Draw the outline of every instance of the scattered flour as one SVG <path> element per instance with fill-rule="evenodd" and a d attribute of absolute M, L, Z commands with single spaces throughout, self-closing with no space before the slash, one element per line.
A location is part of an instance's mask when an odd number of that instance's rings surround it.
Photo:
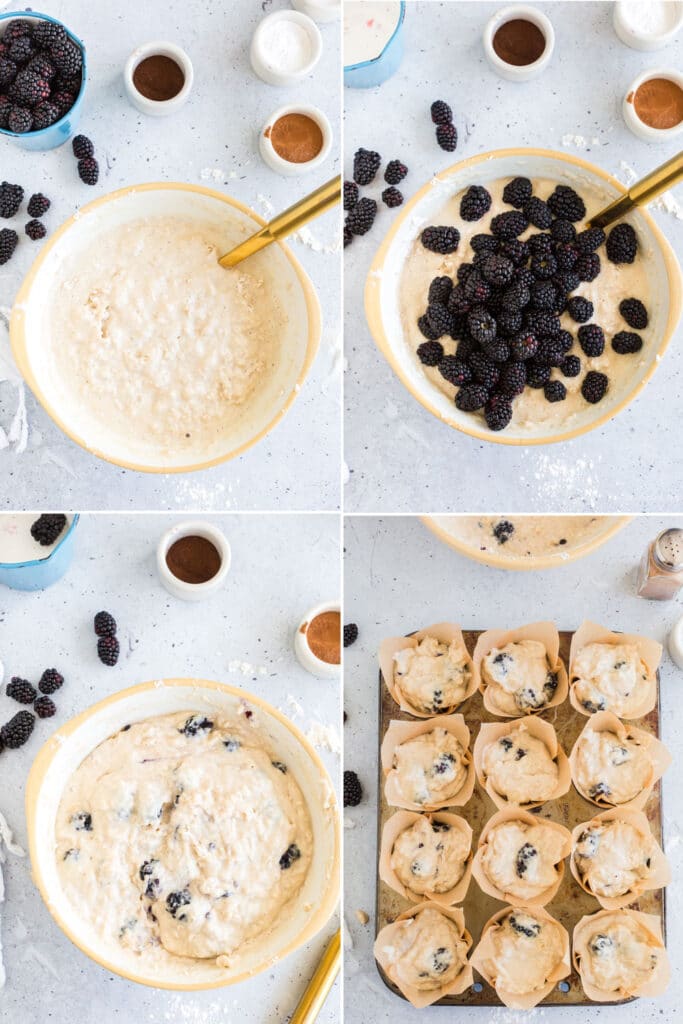
<path fill-rule="evenodd" d="M 343 462 L 342 467 L 342 481 L 344 485 L 348 484 L 350 479 L 350 470 L 348 464 L 345 462 Z"/>
<path fill-rule="evenodd" d="M 205 167 L 200 172 L 200 179 L 211 181 L 215 183 L 222 183 L 237 178 L 237 172 L 235 171 L 226 172 L 222 168 L 216 167 Z"/>
<path fill-rule="evenodd" d="M 0 905 L 4 900 L 4 883 L 1 865 L 5 862 L 6 858 L 5 850 L 9 853 L 19 857 L 25 856 L 24 850 L 17 844 L 13 841 L 13 834 L 4 816 L 0 812 Z M 0 936 L 0 989 L 5 985 L 6 975 L 2 957 L 2 951 L 1 934 Z"/>
<path fill-rule="evenodd" d="M 259 675 L 264 676 L 268 674 L 268 668 L 265 666 L 256 666 L 248 662 L 239 660 L 233 660 L 228 663 L 228 671 L 232 673 L 239 673 L 245 676 L 254 676 Z"/>
<path fill-rule="evenodd" d="M 304 713 L 303 707 L 298 703 L 294 697 L 291 694 L 287 696 L 286 701 L 287 705 L 291 711 L 295 716 L 302 717 Z"/>
<path fill-rule="evenodd" d="M 344 829 L 353 830 L 356 826 L 356 822 L 351 818 L 347 815 L 344 816 L 343 825 Z"/>
<path fill-rule="evenodd" d="M 16 391 L 16 403 L 10 425 L 7 431 L 0 427 L 0 450 L 11 448 L 15 453 L 20 454 L 26 450 L 28 441 L 28 420 L 26 407 L 25 386 L 12 357 L 9 342 L 9 321 L 11 310 L 3 305 L 0 309 L 0 387 L 4 382 Z"/>
<path fill-rule="evenodd" d="M 313 720 L 306 734 L 307 738 L 312 745 L 317 748 L 327 750 L 334 754 L 341 755 L 341 739 L 338 731 L 334 725 L 327 725 Z"/>
<path fill-rule="evenodd" d="M 345 918 L 342 918 L 342 929 L 343 945 L 344 949 L 349 950 L 353 949 L 353 945 L 354 947 L 352 936 L 347 924 Z"/>

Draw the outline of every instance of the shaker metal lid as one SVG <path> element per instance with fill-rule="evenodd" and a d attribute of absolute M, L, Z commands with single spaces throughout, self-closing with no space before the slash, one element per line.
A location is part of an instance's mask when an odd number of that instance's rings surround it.
<path fill-rule="evenodd" d="M 680 571 L 683 567 L 683 529 L 677 528 L 669 528 L 660 533 L 654 541 L 653 550 L 654 560 L 663 568 L 672 571 Z"/>

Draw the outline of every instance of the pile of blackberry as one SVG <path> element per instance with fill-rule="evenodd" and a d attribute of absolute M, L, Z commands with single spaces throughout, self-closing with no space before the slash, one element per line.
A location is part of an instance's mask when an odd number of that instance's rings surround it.
<path fill-rule="evenodd" d="M 21 710 L 0 728 L 0 752 L 5 749 L 17 749 L 25 744 L 33 732 L 36 718 L 48 718 L 55 715 L 57 708 L 51 697 L 64 683 L 64 678 L 56 669 L 52 668 L 44 671 L 36 688 L 27 680 L 17 676 L 12 677 L 6 688 L 6 695 L 20 704 L 33 706 L 33 711 Z"/>
<path fill-rule="evenodd" d="M 62 118 L 73 106 L 80 91 L 82 82 L 82 52 L 78 45 L 70 38 L 62 25 L 46 20 L 34 21 L 17 17 L 9 21 L 0 40 L 0 128 L 19 134 L 45 129 Z"/>
<path fill-rule="evenodd" d="M 587 359 L 599 356 L 606 346 L 602 327 L 590 321 L 594 305 L 582 296 L 573 295 L 583 282 L 594 281 L 602 268 L 597 250 L 606 243 L 607 258 L 615 263 L 634 262 L 638 238 L 630 225 L 618 224 L 607 237 L 600 228 L 577 230 L 576 224 L 587 216 L 583 200 L 573 189 L 559 184 L 546 201 L 534 196 L 531 180 L 519 176 L 506 184 L 502 198 L 512 209 L 492 217 L 488 233 L 480 232 L 471 237 L 472 258 L 458 266 L 455 277 L 444 274 L 431 281 L 426 310 L 416 323 L 425 340 L 416 351 L 423 365 L 438 369 L 443 378 L 456 387 L 455 405 L 464 412 L 482 412 L 490 430 L 502 431 L 512 420 L 514 400 L 528 387 L 542 390 L 548 403 L 565 401 L 567 389 L 561 378 L 576 378 L 583 372 L 583 359 L 569 354 L 575 343 L 574 333 L 564 328 L 559 316 L 566 311 L 578 326 L 577 341 Z M 421 244 L 430 251 L 444 256 L 457 252 L 461 239 L 457 227 L 434 225 L 422 230 Z M 492 197 L 486 188 L 472 185 L 460 199 L 460 216 L 467 222 L 480 221 L 491 209 Z M 610 386 L 607 376 L 587 367 L 580 391 L 588 403 L 600 402 Z M 629 326 L 647 325 L 647 311 L 637 299 L 623 301 L 619 309 Z M 639 336 L 622 330 L 612 340 L 612 349 L 621 355 L 636 352 L 643 346 Z M 454 354 L 447 353 L 442 339 L 456 341 Z M 538 229 L 521 241 L 530 226 Z"/>
<path fill-rule="evenodd" d="M 441 149 L 448 152 L 452 152 L 456 150 L 458 138 L 457 130 L 453 122 L 453 116 L 451 108 L 444 100 L 437 100 L 432 103 L 430 110 L 432 122 L 436 125 L 436 140 Z"/>
<path fill-rule="evenodd" d="M 378 209 L 377 201 L 371 197 L 361 196 L 359 186 L 365 187 L 372 184 L 382 164 L 382 159 L 379 153 L 361 148 L 354 154 L 353 173 L 353 180 L 344 182 L 343 191 L 343 205 L 347 215 L 344 224 L 344 247 L 348 246 L 356 235 L 364 235 L 372 228 Z M 392 159 L 387 165 L 384 172 L 384 180 L 388 187 L 381 192 L 381 199 L 388 208 L 395 208 L 402 205 L 404 196 L 396 186 L 408 175 L 408 168 L 399 159 Z"/>
<path fill-rule="evenodd" d="M 27 211 L 31 219 L 25 224 L 25 231 L 29 238 L 36 240 L 43 238 L 48 232 L 40 219 L 50 206 L 50 200 L 40 193 L 33 194 L 28 202 Z M 7 219 L 13 218 L 19 211 L 24 197 L 24 188 L 20 185 L 4 181 L 0 185 L 0 218 Z M 3 227 L 0 231 L 0 265 L 7 263 L 12 257 L 19 241 L 19 237 L 15 229 Z"/>

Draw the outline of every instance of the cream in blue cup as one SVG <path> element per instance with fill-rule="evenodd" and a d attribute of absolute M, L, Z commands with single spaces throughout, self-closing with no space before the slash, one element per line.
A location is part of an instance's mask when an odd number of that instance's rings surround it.
<path fill-rule="evenodd" d="M 32 591 L 45 589 L 62 578 L 70 566 L 74 551 L 74 535 L 79 519 L 79 514 L 66 515 L 66 525 L 51 545 L 43 546 L 33 539 L 30 526 L 39 518 L 40 513 L 0 513 L 0 583 L 17 590 Z"/>
<path fill-rule="evenodd" d="M 344 8 L 344 85 L 356 88 L 372 88 L 380 85 L 396 72 L 403 58 L 403 26 L 406 8 L 405 0 L 386 0 L 380 3 L 373 0 L 363 0 L 363 2 L 345 3 Z"/>

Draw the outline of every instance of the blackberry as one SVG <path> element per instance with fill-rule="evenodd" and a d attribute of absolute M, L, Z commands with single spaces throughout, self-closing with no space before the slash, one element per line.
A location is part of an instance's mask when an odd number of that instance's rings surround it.
<path fill-rule="evenodd" d="M 363 793 L 360 781 L 356 773 L 350 770 L 344 770 L 343 793 L 343 803 L 344 807 L 351 806 L 358 806 L 361 802 Z"/>
<path fill-rule="evenodd" d="M 382 191 L 381 197 L 384 203 L 390 208 L 395 208 L 399 206 L 403 203 L 403 195 L 396 187 L 390 187 Z"/>
<path fill-rule="evenodd" d="M 6 128 L 8 123 L 8 119 L 12 104 L 8 97 L 0 94 L 0 128 Z"/>
<path fill-rule="evenodd" d="M 345 248 L 352 243 L 354 237 L 353 234 L 345 222 L 343 229 L 343 244 Z"/>
<path fill-rule="evenodd" d="M 27 206 L 27 210 L 30 217 L 35 218 L 41 217 L 46 213 L 50 206 L 50 200 L 40 193 L 32 195 Z"/>
<path fill-rule="evenodd" d="M 571 244 L 563 243 L 555 243 L 554 253 L 557 263 L 559 271 L 572 271 L 579 257 L 577 252 Z"/>
<path fill-rule="evenodd" d="M 408 168 L 400 160 L 392 160 L 387 165 L 384 175 L 385 182 L 390 185 L 397 185 L 408 175 Z"/>
<path fill-rule="evenodd" d="M 474 263 L 463 263 L 458 266 L 456 274 L 457 280 L 459 284 L 464 284 L 475 269 Z"/>
<path fill-rule="evenodd" d="M 436 129 L 436 140 L 441 149 L 448 152 L 453 152 L 457 147 L 457 128 L 452 124 L 439 124 Z"/>
<path fill-rule="evenodd" d="M 448 302 L 453 288 L 453 284 L 451 278 L 447 276 L 438 276 L 431 281 L 427 298 L 429 303 L 438 302 L 445 304 Z"/>
<path fill-rule="evenodd" d="M 455 405 L 460 411 L 467 412 L 473 412 L 483 408 L 488 400 L 489 393 L 485 385 L 472 383 L 463 386 L 459 390 L 455 398 Z"/>
<path fill-rule="evenodd" d="M 18 749 L 27 741 L 33 730 L 35 723 L 35 716 L 30 711 L 22 710 L 0 728 L 0 745 L 10 749 Z"/>
<path fill-rule="evenodd" d="M 57 710 L 56 706 L 49 696 L 42 696 L 37 698 L 34 704 L 34 710 L 38 717 L 42 719 L 48 718 L 54 716 Z"/>
<path fill-rule="evenodd" d="M 4 55 L 0 55 L 0 86 L 7 86 L 14 81 L 18 70 L 17 64 Z"/>
<path fill-rule="evenodd" d="M 56 74 L 56 69 L 50 60 L 43 55 L 39 54 L 30 61 L 26 68 L 27 71 L 35 74 L 41 79 L 51 82 Z"/>
<path fill-rule="evenodd" d="M 12 229 L 5 228 L 0 230 L 0 265 L 3 265 L 10 260 L 15 250 L 18 243 L 18 234 Z"/>
<path fill-rule="evenodd" d="M 37 240 L 44 238 L 47 233 L 45 226 L 40 220 L 32 219 L 25 226 L 25 232 L 30 239 Z"/>
<path fill-rule="evenodd" d="M 93 187 L 97 182 L 99 177 L 99 166 L 97 161 L 93 158 L 86 158 L 78 161 L 78 172 L 79 176 L 84 183 Z M 373 204 L 376 211 L 376 203 L 372 200 L 361 200 L 358 206 L 363 202 L 369 202 Z M 353 211 L 349 216 L 351 216 L 357 211 Z"/>
<path fill-rule="evenodd" d="M 417 351 L 418 357 L 423 365 L 433 367 L 438 365 L 444 357 L 443 346 L 435 340 L 425 342 L 418 346 Z"/>
<path fill-rule="evenodd" d="M 529 259 L 529 252 L 527 244 L 518 239 L 511 239 L 502 242 L 499 249 L 500 255 L 505 257 L 511 261 L 514 267 L 520 267 Z"/>
<path fill-rule="evenodd" d="M 561 329 L 561 323 L 558 316 L 546 311 L 536 310 L 525 313 L 525 327 L 538 337 L 556 337 L 559 333 Z"/>
<path fill-rule="evenodd" d="M 489 391 L 493 390 L 500 378 L 501 368 L 482 351 L 476 351 L 471 354 L 469 361 L 469 365 L 474 377 L 474 382 L 482 385 Z"/>
<path fill-rule="evenodd" d="M 192 899 L 190 891 L 186 889 L 170 892 L 166 899 L 165 904 L 166 911 L 175 919 L 179 921 L 186 920 L 187 914 L 181 911 L 181 908 L 190 904 Z"/>
<path fill-rule="evenodd" d="M 608 389 L 609 381 L 608 377 L 604 374 L 597 371 L 589 371 L 586 375 L 582 384 L 581 391 L 584 398 L 592 404 L 596 404 L 601 401 Z"/>
<path fill-rule="evenodd" d="M 630 327 L 641 330 L 647 327 L 649 322 L 648 314 L 644 305 L 639 299 L 632 298 L 622 300 L 619 306 L 619 311 L 626 322 Z"/>
<path fill-rule="evenodd" d="M 527 218 L 519 211 L 512 211 L 499 214 L 492 219 L 490 227 L 494 236 L 504 240 L 510 240 L 516 238 L 525 231 L 528 226 Z"/>
<path fill-rule="evenodd" d="M 49 546 L 53 544 L 65 528 L 67 521 L 65 514 L 44 514 L 34 521 L 30 528 L 31 536 L 42 546 Z"/>
<path fill-rule="evenodd" d="M 630 264 L 634 262 L 638 245 L 637 238 L 634 229 L 628 224 L 621 223 L 615 226 L 608 235 L 606 245 L 607 258 L 613 263 L 618 264 L 625 263 Z"/>
<path fill-rule="evenodd" d="M 14 105 L 10 111 L 8 118 L 8 127 L 10 131 L 16 134 L 24 134 L 31 131 L 33 124 L 33 118 L 30 111 L 20 106 Z"/>
<path fill-rule="evenodd" d="M 532 256 L 537 256 L 546 255 L 552 252 L 553 248 L 553 240 L 550 234 L 546 232 L 538 232 L 529 236 L 526 244 Z"/>
<path fill-rule="evenodd" d="M 361 148 L 356 151 L 354 156 L 353 169 L 353 179 L 359 185 L 365 186 L 370 184 L 374 179 L 381 164 L 381 158 L 379 153 Z"/>
<path fill-rule="evenodd" d="M 579 252 L 583 254 L 593 252 L 604 244 L 606 237 L 605 232 L 598 226 L 593 228 L 587 229 L 577 235 L 576 240 L 576 247 Z"/>
<path fill-rule="evenodd" d="M 595 357 L 599 356 L 603 353 L 605 342 L 604 333 L 601 327 L 596 324 L 589 324 L 580 327 L 578 331 L 578 337 L 579 343 L 585 354 L 589 357 Z"/>
<path fill-rule="evenodd" d="M 520 177 L 516 177 L 506 184 L 503 191 L 503 201 L 508 204 L 520 210 L 532 197 L 532 186 L 531 182 L 528 178 Z"/>
<path fill-rule="evenodd" d="M 52 102 L 46 101 L 37 106 L 33 112 L 33 127 L 35 131 L 41 130 L 55 123 L 60 117 L 60 111 Z"/>
<path fill-rule="evenodd" d="M 543 310 L 552 310 L 556 304 L 557 298 L 557 293 L 555 288 L 550 281 L 535 281 L 530 290 L 530 300 L 533 308 Z"/>
<path fill-rule="evenodd" d="M 62 90 L 53 92 L 50 98 L 50 102 L 59 112 L 60 118 L 66 114 L 73 106 L 76 98 L 74 94 L 68 91 Z"/>
<path fill-rule="evenodd" d="M 37 687 L 41 693 L 48 695 L 55 693 L 64 684 L 64 677 L 54 668 L 44 670 Z"/>
<path fill-rule="evenodd" d="M 544 338 L 540 340 L 535 360 L 540 365 L 551 366 L 560 366 L 564 359 L 565 353 L 564 347 L 559 337 L 552 338 Z"/>
<path fill-rule="evenodd" d="M 536 337 L 532 332 L 527 331 L 516 334 L 512 339 L 510 343 L 511 354 L 513 359 L 521 362 L 531 358 L 535 355 L 538 349 L 538 341 Z"/>
<path fill-rule="evenodd" d="M 567 393 L 565 385 L 561 382 L 557 380 L 551 380 L 544 386 L 544 395 L 547 401 L 551 403 L 554 403 L 562 401 L 566 398 Z"/>
<path fill-rule="evenodd" d="M 477 309 L 471 311 L 468 316 L 468 327 L 471 335 L 479 344 L 492 341 L 496 338 L 497 328 L 496 322 L 492 316 L 483 309 Z"/>
<path fill-rule="evenodd" d="M 49 98 L 50 92 L 50 86 L 48 81 L 40 77 L 32 71 L 27 69 L 20 71 L 15 80 L 16 90 L 16 97 L 20 105 L 27 107 L 34 107 L 43 101 Z"/>
<path fill-rule="evenodd" d="M 470 241 L 471 248 L 476 252 L 480 252 L 495 253 L 499 250 L 500 244 L 499 240 L 492 235 L 481 233 L 473 236 Z"/>
<path fill-rule="evenodd" d="M 424 314 L 418 318 L 417 323 L 418 328 L 424 337 L 429 341 L 437 341 L 440 336 L 439 331 L 435 329 L 426 314 Z"/>
<path fill-rule="evenodd" d="M 111 667 L 117 664 L 120 651 L 119 643 L 116 637 L 108 636 L 103 636 L 98 639 L 97 646 L 97 651 L 100 661 L 104 664 Z"/>
<path fill-rule="evenodd" d="M 547 204 L 555 218 L 576 222 L 584 219 L 586 215 L 586 209 L 583 200 L 572 188 L 562 185 L 557 185 L 554 191 L 547 201 Z"/>
<path fill-rule="evenodd" d="M 511 399 L 523 393 L 526 383 L 526 367 L 524 362 L 512 362 L 507 364 L 503 367 L 497 388 L 497 392 Z"/>
<path fill-rule="evenodd" d="M 296 844 L 290 844 L 286 851 L 279 859 L 279 867 L 283 870 L 288 870 L 296 860 L 300 859 L 301 855 L 301 852 L 299 848 Z"/>
<path fill-rule="evenodd" d="M 460 240 L 460 233 L 455 227 L 447 226 L 431 226 L 426 228 L 422 231 L 421 238 L 422 245 L 430 251 L 444 255 L 457 251 Z"/>
<path fill-rule="evenodd" d="M 578 288 L 581 282 L 578 274 L 571 270 L 559 270 L 553 277 L 553 282 L 560 293 L 565 296 L 574 291 Z"/>
<path fill-rule="evenodd" d="M 570 244 L 574 242 L 577 236 L 576 230 L 574 226 L 569 220 L 558 219 L 553 221 L 550 227 L 550 231 L 553 238 L 558 242 L 566 244 Z"/>
<path fill-rule="evenodd" d="M 516 270 L 514 282 L 528 288 L 534 282 L 535 278 L 529 267 L 523 266 Z"/>
<path fill-rule="evenodd" d="M 574 339 L 570 332 L 562 329 L 557 336 L 557 340 L 565 354 L 572 348 Z"/>
<path fill-rule="evenodd" d="M 355 643 L 359 634 L 358 626 L 354 623 L 345 624 L 343 630 L 343 645 L 345 649 Z"/>
<path fill-rule="evenodd" d="M 580 256 L 575 265 L 575 271 L 581 281 L 586 282 L 591 282 L 597 278 L 600 272 L 601 266 L 600 259 L 597 253 L 589 252 Z"/>
<path fill-rule="evenodd" d="M 181 734 L 190 737 L 194 737 L 200 734 L 208 734 L 213 728 L 213 721 L 203 716 L 195 715 L 187 719 L 182 729 L 178 730 Z"/>
<path fill-rule="evenodd" d="M 71 816 L 70 821 L 76 831 L 80 831 L 93 832 L 92 814 L 86 811 L 80 811 Z"/>
<path fill-rule="evenodd" d="M 498 315 L 497 318 L 498 332 L 510 337 L 515 335 L 521 330 L 523 322 L 522 312 L 514 309 L 508 309 L 504 307 Z"/>
<path fill-rule="evenodd" d="M 594 314 L 594 307 L 592 302 L 582 296 L 576 296 L 569 299 L 567 303 L 567 311 L 573 320 L 577 323 L 582 324 L 588 322 Z"/>
<path fill-rule="evenodd" d="M 357 184 L 352 181 L 344 181 L 343 190 L 343 207 L 346 212 L 353 209 L 357 203 L 359 198 L 359 189 Z M 91 142 L 84 136 L 80 135 L 75 137 L 72 143 L 73 152 L 77 159 L 81 159 L 89 157 L 93 155 L 94 149 Z"/>
<path fill-rule="evenodd" d="M 454 385 L 459 387 L 472 381 L 472 371 L 468 364 L 456 356 L 452 355 L 445 355 L 439 363 L 439 371 L 446 381 Z"/>
<path fill-rule="evenodd" d="M 65 41 L 60 41 L 56 42 L 51 46 L 50 51 L 51 59 L 58 71 L 63 75 L 72 76 L 80 72 L 82 67 L 82 55 L 79 47 L 71 40 L 67 38 Z"/>
<path fill-rule="evenodd" d="M 117 624 L 113 616 L 106 611 L 99 611 L 94 617 L 94 631 L 97 636 L 115 636 L 117 631 Z"/>
<path fill-rule="evenodd" d="M 426 315 L 434 331 L 437 332 L 438 337 L 450 333 L 453 325 L 452 315 L 448 310 L 446 306 L 441 303 L 432 303 L 427 308 Z"/>
<path fill-rule="evenodd" d="M 503 293 L 502 302 L 503 309 L 521 310 L 529 304 L 531 300 L 531 294 L 530 287 L 517 280 Z"/>
<path fill-rule="evenodd" d="M 530 263 L 530 268 L 536 279 L 541 280 L 549 280 L 557 272 L 558 268 L 556 257 L 550 252 L 546 253 L 540 253 L 533 256 Z"/>
<path fill-rule="evenodd" d="M 486 356 L 496 363 L 507 363 L 510 358 L 510 347 L 507 341 L 500 336 L 483 344 L 482 348 Z"/>
<path fill-rule="evenodd" d="M 573 378 L 579 375 L 581 368 L 581 362 L 578 356 L 568 354 L 560 365 L 560 369 L 564 377 Z"/>
<path fill-rule="evenodd" d="M 2 41 L 8 44 L 12 41 L 23 36 L 30 36 L 32 27 L 30 22 L 26 19 L 22 18 L 17 18 L 11 20 L 7 25 L 3 36 Z"/>
<path fill-rule="evenodd" d="M 512 280 L 514 269 L 512 262 L 501 255 L 491 254 L 487 254 L 483 260 L 481 266 L 481 274 L 487 282 L 498 287 L 508 285 Z"/>
<path fill-rule="evenodd" d="M 486 404 L 484 414 L 487 425 L 490 430 L 498 432 L 504 429 L 511 421 L 513 412 L 511 403 L 505 398 L 497 395 L 491 398 Z"/>
<path fill-rule="evenodd" d="M 544 388 L 549 381 L 551 374 L 551 370 L 549 366 L 543 366 L 530 362 L 527 367 L 527 385 L 532 388 L 537 389 Z"/>
<path fill-rule="evenodd" d="M 545 230 L 551 227 L 553 216 L 547 204 L 537 197 L 532 196 L 523 206 L 523 212 L 529 223 L 540 229 Z"/>
<path fill-rule="evenodd" d="M 37 694 L 35 689 L 29 681 L 18 677 L 14 676 L 7 685 L 6 690 L 7 696 L 22 704 L 32 704 L 36 698 Z"/>
<path fill-rule="evenodd" d="M 26 63 L 35 55 L 35 50 L 32 42 L 29 36 L 25 35 L 11 41 L 7 51 L 8 58 L 16 64 L 21 65 Z"/>
<path fill-rule="evenodd" d="M 624 331 L 620 331 L 612 339 L 612 349 L 619 354 L 633 354 L 640 351 L 643 346 L 642 338 L 636 333 Z"/>
<path fill-rule="evenodd" d="M 62 25 L 47 21 L 41 21 L 33 27 L 33 37 L 36 45 L 42 49 L 48 49 L 55 45 L 65 43 L 67 39 L 67 35 L 66 31 Z"/>
<path fill-rule="evenodd" d="M 57 92 L 66 92 L 72 94 L 74 98 L 78 96 L 82 83 L 82 76 L 80 72 L 72 76 L 58 75 L 53 82 L 53 90 Z"/>
<path fill-rule="evenodd" d="M 452 111 L 450 107 L 445 101 L 437 100 L 432 103 L 430 110 L 432 122 L 437 125 L 442 125 L 451 123 L 453 119 Z"/>
<path fill-rule="evenodd" d="M 491 207 L 492 201 L 490 193 L 484 187 L 475 185 L 469 187 L 463 196 L 460 203 L 460 215 L 463 220 L 470 222 L 479 220 L 486 214 Z"/>
<path fill-rule="evenodd" d="M 483 278 L 477 269 L 469 275 L 464 286 L 464 295 L 469 303 L 481 304 L 487 302 L 491 296 L 491 286 Z"/>
<path fill-rule="evenodd" d="M 349 229 L 353 235 L 363 235 L 369 231 L 373 224 L 377 211 L 377 204 L 375 200 L 365 197 L 363 197 L 349 213 L 346 222 Z M 81 164 L 89 163 L 88 159 L 79 161 L 79 173 L 80 173 Z"/>

